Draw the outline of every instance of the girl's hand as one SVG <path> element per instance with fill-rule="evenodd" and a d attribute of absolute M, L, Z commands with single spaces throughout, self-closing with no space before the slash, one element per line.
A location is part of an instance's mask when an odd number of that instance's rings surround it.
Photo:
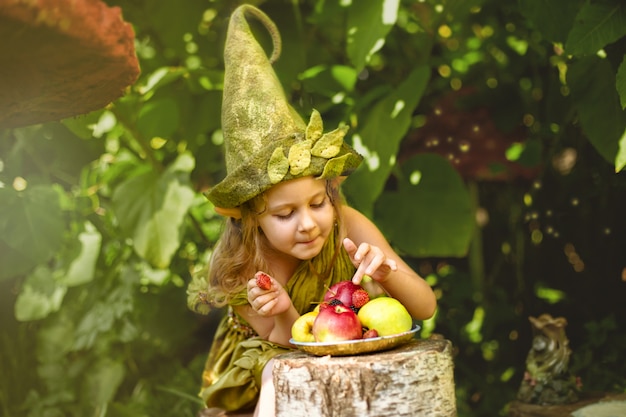
<path fill-rule="evenodd" d="M 352 278 L 352 282 L 359 285 L 364 275 L 369 275 L 374 281 L 382 282 L 386 279 L 390 272 L 397 270 L 397 265 L 394 259 L 388 259 L 380 248 L 364 242 L 357 246 L 350 238 L 344 238 L 343 243 L 344 247 L 350 257 L 353 264 L 357 269 Z"/>
<path fill-rule="evenodd" d="M 249 280 L 247 284 L 247 289 L 248 301 L 253 309 L 261 316 L 269 317 L 286 312 L 292 304 L 289 296 L 282 286 L 273 278 L 261 271 L 255 273 L 255 277 Z M 267 288 L 268 281 L 269 279 L 269 289 L 264 289 L 263 287 Z"/>

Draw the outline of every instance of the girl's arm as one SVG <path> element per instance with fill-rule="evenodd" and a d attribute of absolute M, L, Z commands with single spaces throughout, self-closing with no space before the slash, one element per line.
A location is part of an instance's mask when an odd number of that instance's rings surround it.
<path fill-rule="evenodd" d="M 344 240 L 344 246 L 357 269 L 352 281 L 359 284 L 363 275 L 367 274 L 380 284 L 390 296 L 399 300 L 407 309 L 414 319 L 422 320 L 430 318 L 434 313 L 437 305 L 436 298 L 430 286 L 410 267 L 394 251 L 378 228 L 365 216 L 353 208 L 344 206 L 343 215 L 348 238 Z"/>

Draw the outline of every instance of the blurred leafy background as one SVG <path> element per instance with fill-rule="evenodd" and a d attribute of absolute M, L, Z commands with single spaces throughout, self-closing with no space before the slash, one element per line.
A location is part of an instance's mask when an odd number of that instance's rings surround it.
<path fill-rule="evenodd" d="M 504 416 L 520 385 L 531 337 L 528 317 L 546 313 L 565 317 L 573 354 L 570 364 L 587 392 L 625 392 L 626 365 L 621 354 L 626 350 L 626 111 L 626 7 L 621 0 L 588 1 L 572 0 L 457 0 L 387 1 L 269 0 L 252 2 L 269 14 L 281 30 L 284 51 L 275 68 L 291 100 L 303 116 L 315 108 L 323 114 L 327 131 L 343 121 L 351 126 L 348 139 L 365 157 L 365 163 L 345 184 L 346 200 L 376 221 L 396 248 L 432 284 L 439 298 L 438 316 L 424 323 L 423 338 L 437 332 L 453 342 L 459 416 Z M 187 288 L 205 264 L 223 223 L 201 193 L 224 176 L 220 119 L 223 42 L 229 14 L 239 3 L 225 0 L 109 0 L 134 27 L 142 75 L 123 97 L 100 111 L 62 121 L 0 131 L 0 321 L 0 412 L 6 416 L 194 416 L 201 405 L 197 397 L 201 371 L 220 310 L 201 316 L 187 309 Z M 258 38 L 270 49 L 268 35 L 259 29 Z"/>

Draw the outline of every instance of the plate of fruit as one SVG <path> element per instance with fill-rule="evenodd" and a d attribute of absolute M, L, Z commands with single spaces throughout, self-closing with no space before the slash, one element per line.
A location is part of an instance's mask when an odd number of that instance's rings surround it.
<path fill-rule="evenodd" d="M 391 349 L 412 340 L 421 327 L 413 324 L 412 318 L 404 306 L 397 300 L 388 296 L 379 296 L 373 299 L 364 288 L 349 281 L 342 281 L 329 288 L 322 302 L 318 304 L 314 310 L 299 317 L 292 326 L 290 343 L 305 352 L 319 356 L 343 356 L 377 352 Z"/>

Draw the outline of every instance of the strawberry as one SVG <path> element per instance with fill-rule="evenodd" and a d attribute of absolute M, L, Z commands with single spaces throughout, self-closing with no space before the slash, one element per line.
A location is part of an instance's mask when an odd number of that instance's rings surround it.
<path fill-rule="evenodd" d="M 364 332 L 362 337 L 363 339 L 379 337 L 376 329 L 369 329 Z"/>
<path fill-rule="evenodd" d="M 357 289 L 352 295 L 352 306 L 353 306 L 358 309 L 362 307 L 364 305 L 370 300 L 369 295 L 367 291 L 363 289 Z"/>
<path fill-rule="evenodd" d="M 272 284 L 270 276 L 262 272 L 258 272 L 256 276 L 256 285 L 263 290 L 268 290 L 270 289 Z"/>

